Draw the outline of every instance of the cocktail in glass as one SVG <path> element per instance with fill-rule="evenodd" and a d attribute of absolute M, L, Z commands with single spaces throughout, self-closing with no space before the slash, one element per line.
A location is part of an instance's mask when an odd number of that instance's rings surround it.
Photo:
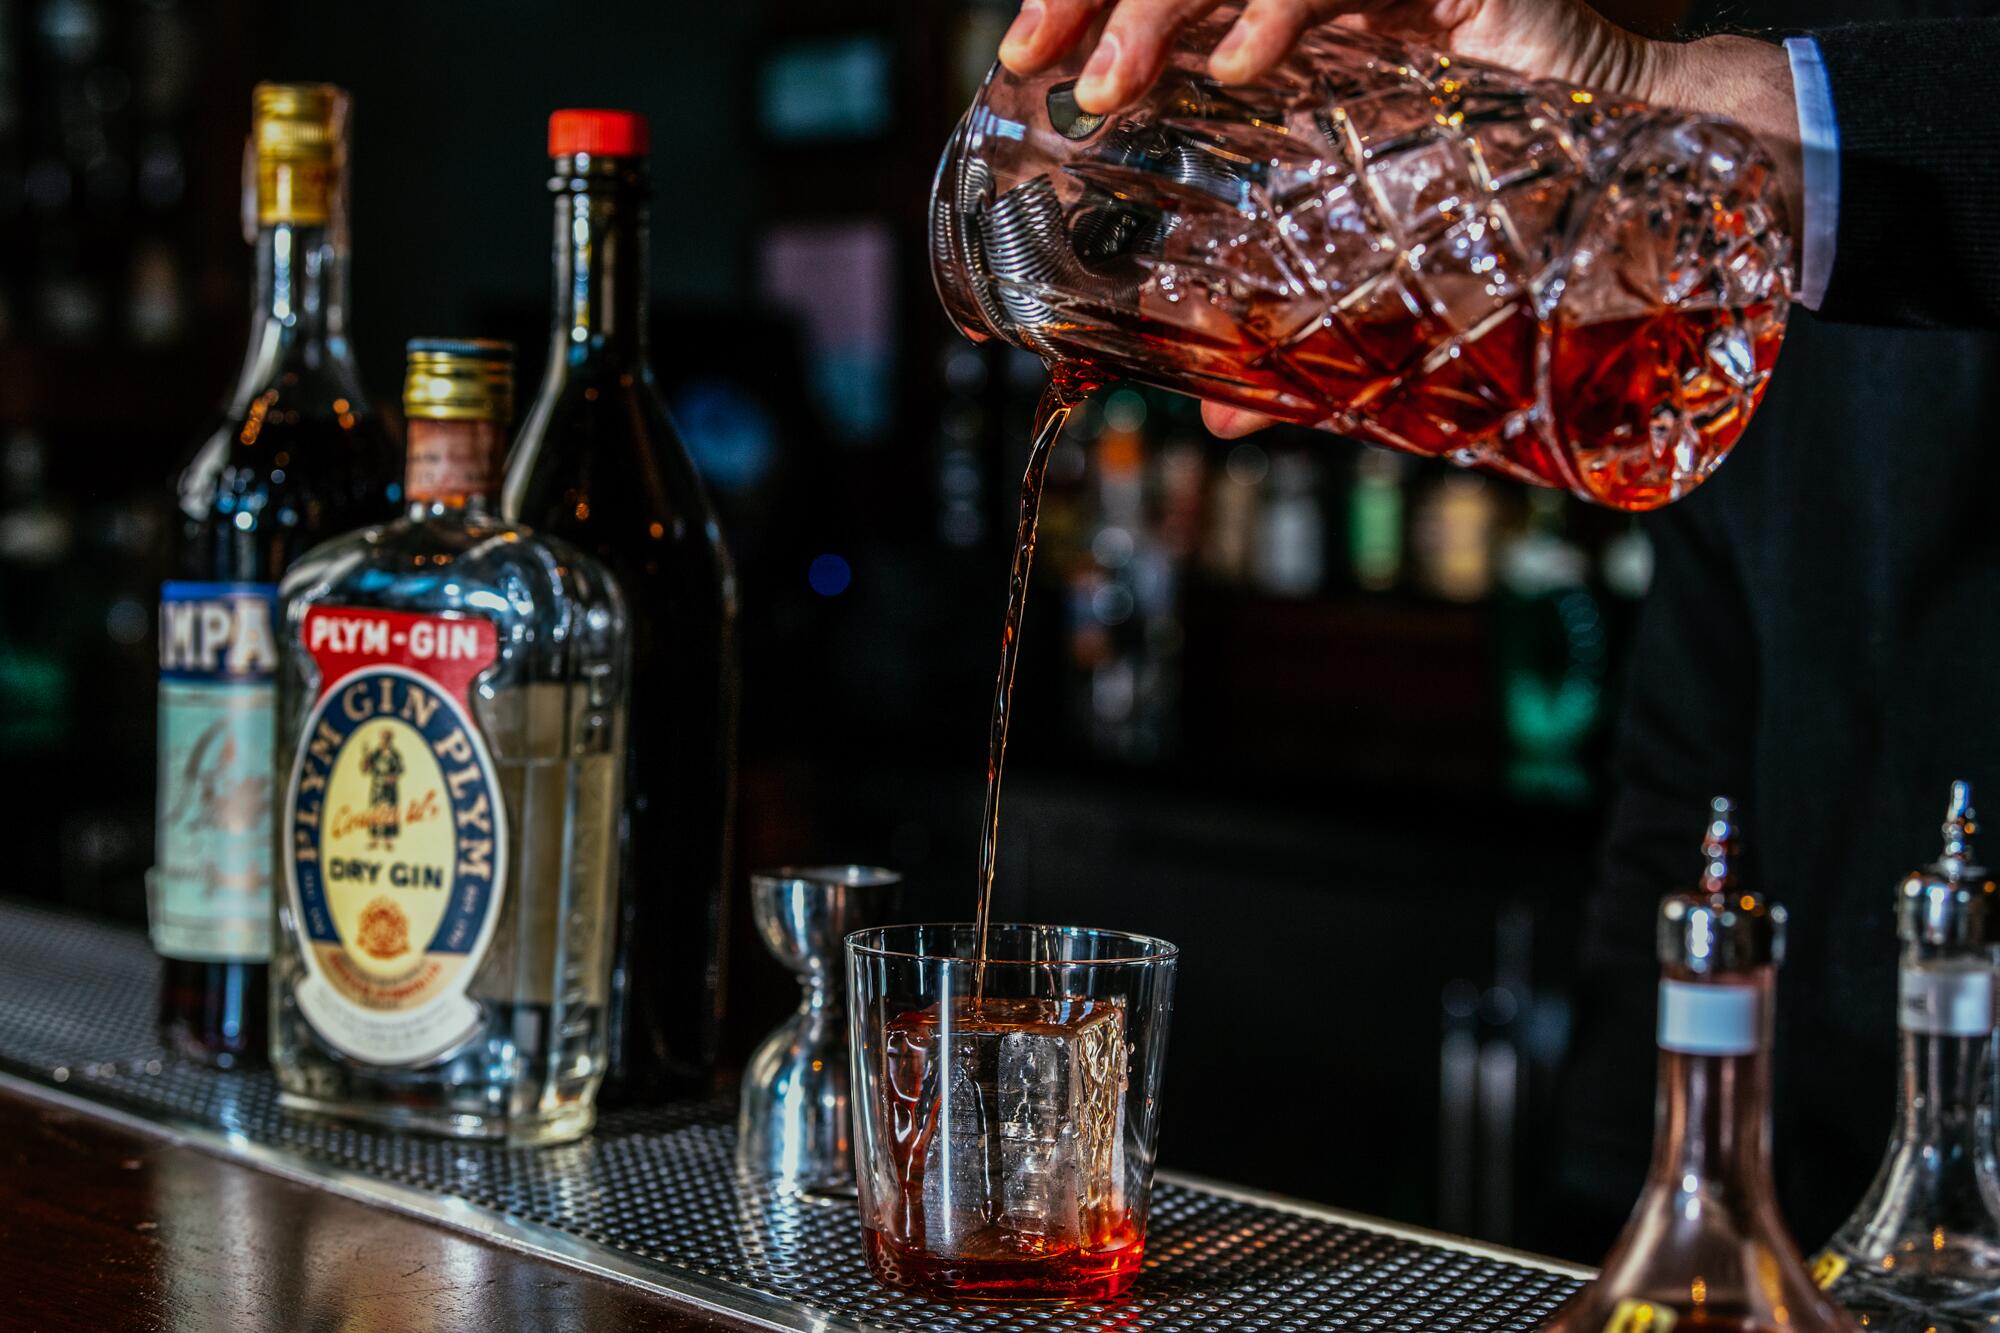
<path fill-rule="evenodd" d="M 1162 1068 L 1177 956 L 1175 946 L 1147 937 L 1079 928 L 994 924 L 982 968 L 974 925 L 893 926 L 849 935 L 856 1167 L 865 1244 L 871 1269 L 882 1282 L 948 1299 L 1107 1299 L 1127 1291 L 1139 1273 L 1144 1251 Z"/>

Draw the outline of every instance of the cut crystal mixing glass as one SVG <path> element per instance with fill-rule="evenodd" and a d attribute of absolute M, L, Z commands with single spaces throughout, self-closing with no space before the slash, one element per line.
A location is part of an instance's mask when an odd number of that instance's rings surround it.
<path fill-rule="evenodd" d="M 951 318 L 973 339 L 997 336 L 1057 363 L 1077 363 L 1414 453 L 1439 456 L 1626 509 L 1650 509 L 1682 496 L 1707 477 L 1735 443 L 1763 394 L 1779 348 L 1792 291 L 1791 252 L 1771 161 L 1751 135 L 1726 120 L 1635 104 L 1334 26 L 1313 29 L 1278 69 L 1251 86 L 1220 86 L 1206 75 L 1207 56 L 1238 11 L 1228 6 L 1184 32 L 1163 78 L 1137 105 L 1107 117 L 1081 113 L 1072 93 L 1086 51 L 1030 79 L 994 68 L 946 149 L 933 192 L 931 238 L 934 278 Z"/>

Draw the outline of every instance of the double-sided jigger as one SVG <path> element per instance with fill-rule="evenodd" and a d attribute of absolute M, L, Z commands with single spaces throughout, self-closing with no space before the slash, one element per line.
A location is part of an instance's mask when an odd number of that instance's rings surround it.
<path fill-rule="evenodd" d="M 900 899 L 901 874 L 877 867 L 847 865 L 773 870 L 751 876 L 752 908 L 757 930 L 772 953 L 799 977 L 803 993 L 799 1008 L 764 1040 L 749 1059 L 742 1079 L 738 1121 L 738 1163 L 744 1171 L 787 1187 L 819 1193 L 852 1193 L 854 1185 L 844 938 L 853 931 L 891 923 Z"/>

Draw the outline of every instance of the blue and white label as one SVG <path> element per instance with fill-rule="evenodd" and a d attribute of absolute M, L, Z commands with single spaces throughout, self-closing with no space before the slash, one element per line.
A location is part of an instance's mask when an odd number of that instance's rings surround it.
<path fill-rule="evenodd" d="M 275 638 L 276 585 L 261 583 L 168 582 L 161 593 L 156 864 L 148 882 L 152 943 L 163 956 L 198 961 L 262 961 L 269 956 L 273 849 Z"/>
<path fill-rule="evenodd" d="M 1902 1031 L 1927 1035 L 1970 1037 L 1986 1037 L 1994 1028 L 1994 984 L 1992 967 L 1981 958 L 1962 962 L 1902 967 L 1899 976 L 1899 1025 Z"/>
<path fill-rule="evenodd" d="M 1696 1055 L 1729 1056 L 1751 1054 L 1763 1045 L 1764 1024 L 1763 992 L 1757 987 L 1715 983 L 1696 983 L 1662 980 L 1659 996 L 1658 1046 L 1665 1050 Z"/>

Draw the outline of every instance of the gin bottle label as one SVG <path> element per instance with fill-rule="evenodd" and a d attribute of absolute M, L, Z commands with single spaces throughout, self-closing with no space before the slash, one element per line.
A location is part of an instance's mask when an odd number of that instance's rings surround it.
<path fill-rule="evenodd" d="M 160 613 L 159 754 L 156 863 L 148 884 L 152 941 L 162 956 L 195 961 L 262 961 L 268 957 L 271 907 L 275 585 L 262 583 L 168 582 L 162 586 Z"/>
<path fill-rule="evenodd" d="M 303 619 L 301 645 L 320 671 L 321 691 L 305 720 L 287 792 L 283 846 L 294 925 L 308 974 L 295 990 L 300 1013 L 330 1044 L 358 1060 L 381 1065 L 421 1063 L 448 1050 L 478 1029 L 481 1009 L 466 993 L 491 942 L 506 879 L 506 814 L 492 757 L 470 711 L 471 682 L 496 658 L 496 630 L 489 620 L 319 606 Z"/>

